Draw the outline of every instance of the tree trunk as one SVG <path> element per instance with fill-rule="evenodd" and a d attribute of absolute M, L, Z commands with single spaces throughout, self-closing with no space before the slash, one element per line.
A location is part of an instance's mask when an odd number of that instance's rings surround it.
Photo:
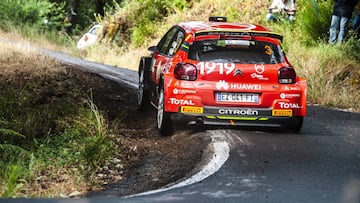
<path fill-rule="evenodd" d="M 105 0 L 96 0 L 95 5 L 95 12 L 100 15 L 103 16 L 105 15 L 104 9 L 106 2 Z"/>
<path fill-rule="evenodd" d="M 66 32 L 70 34 L 71 34 L 77 23 L 78 19 L 78 9 L 81 0 L 70 0 L 68 8 L 67 16 L 65 20 L 66 20 L 69 25 L 67 26 L 66 27 Z"/>

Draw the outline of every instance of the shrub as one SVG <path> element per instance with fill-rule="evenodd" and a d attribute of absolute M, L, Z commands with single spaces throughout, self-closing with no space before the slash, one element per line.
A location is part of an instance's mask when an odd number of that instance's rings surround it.
<path fill-rule="evenodd" d="M 299 27 L 300 34 L 302 35 L 300 39 L 307 44 L 311 44 L 316 43 L 320 41 L 324 41 L 327 37 L 331 19 L 332 8 L 333 6 L 333 1 L 319 0 L 320 1 L 310 0 L 304 0 L 299 3 L 299 11 L 297 15 L 297 23 Z"/>
<path fill-rule="evenodd" d="M 52 8 L 53 8 L 53 4 L 47 1 L 29 0 L 2 0 L 0 4 L 0 17 L 1 21 L 9 21 L 16 25 L 20 26 L 24 24 L 38 24 L 42 23 L 45 17 L 50 13 Z"/>

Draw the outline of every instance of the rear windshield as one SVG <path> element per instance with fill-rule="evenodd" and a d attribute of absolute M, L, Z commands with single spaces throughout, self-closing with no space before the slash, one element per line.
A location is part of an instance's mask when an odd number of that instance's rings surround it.
<path fill-rule="evenodd" d="M 92 34 L 97 35 L 98 31 L 99 32 L 101 28 L 100 26 L 95 26 L 91 28 L 88 33 Z"/>
<path fill-rule="evenodd" d="M 282 53 L 280 47 L 274 44 L 268 42 L 258 41 L 232 40 L 206 40 L 202 41 L 195 41 L 189 48 L 189 59 L 200 61 L 225 62 L 229 63 L 252 64 L 275 64 L 283 62 Z"/>

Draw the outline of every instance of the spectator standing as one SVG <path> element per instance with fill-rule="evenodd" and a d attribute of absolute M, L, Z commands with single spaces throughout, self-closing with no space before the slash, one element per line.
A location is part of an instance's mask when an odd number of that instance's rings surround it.
<path fill-rule="evenodd" d="M 281 17 L 285 16 L 289 21 L 294 21 L 295 19 L 296 7 L 295 0 L 273 0 L 271 5 L 269 8 L 269 12 L 266 16 L 266 20 L 269 21 L 278 21 Z"/>
<path fill-rule="evenodd" d="M 330 34 L 328 43 L 333 44 L 337 43 L 341 44 L 345 38 L 347 33 L 347 29 L 348 25 L 353 13 L 355 5 L 357 4 L 357 0 L 334 0 L 334 6 L 331 20 L 331 24 L 329 30 Z"/>
<path fill-rule="evenodd" d="M 356 6 L 355 9 L 355 14 L 353 24 L 354 35 L 357 37 L 360 37 L 360 1 L 359 1 Z"/>

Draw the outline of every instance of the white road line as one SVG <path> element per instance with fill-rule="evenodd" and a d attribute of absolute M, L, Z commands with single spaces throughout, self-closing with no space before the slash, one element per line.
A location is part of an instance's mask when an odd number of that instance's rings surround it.
<path fill-rule="evenodd" d="M 211 159 L 209 162 L 202 170 L 191 177 L 183 181 L 171 186 L 154 190 L 133 195 L 127 196 L 125 198 L 140 196 L 148 195 L 162 192 L 190 185 L 201 181 L 205 179 L 213 174 L 219 170 L 227 160 L 229 156 L 230 148 L 228 141 L 227 143 L 226 135 L 224 135 L 224 131 L 210 131 L 212 141 L 211 142 L 213 149 L 213 154 Z"/>

